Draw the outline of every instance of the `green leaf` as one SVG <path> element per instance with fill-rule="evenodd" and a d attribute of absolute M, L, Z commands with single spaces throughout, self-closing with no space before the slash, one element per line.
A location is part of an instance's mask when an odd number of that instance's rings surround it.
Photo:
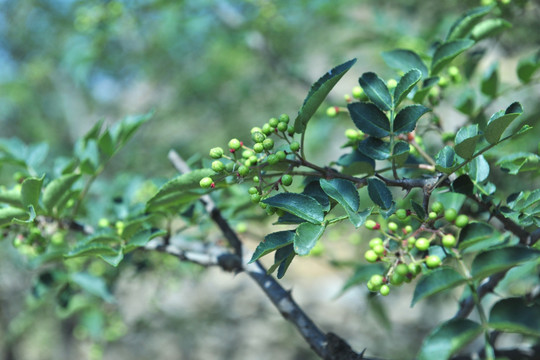
<path fill-rule="evenodd" d="M 100 151 L 108 157 L 111 157 L 115 152 L 115 145 L 109 130 L 107 128 L 99 138 L 98 141 L 98 147 Z"/>
<path fill-rule="evenodd" d="M 474 45 L 475 41 L 467 39 L 463 39 L 461 40 L 455 40 L 443 43 L 436 50 L 433 56 L 430 73 L 432 76 L 438 73 L 446 66 L 457 56 Z"/>
<path fill-rule="evenodd" d="M 324 75 L 313 84 L 298 113 L 298 116 L 296 117 L 294 126 L 297 133 L 302 133 L 304 132 L 308 122 L 332 89 L 341 78 L 355 63 L 357 59 L 352 59 L 334 68 Z"/>
<path fill-rule="evenodd" d="M 476 124 L 460 128 L 455 138 L 455 144 L 454 149 L 457 154 L 461 157 L 465 159 L 471 159 L 476 149 L 476 145 L 482 134 L 478 134 L 478 125 Z"/>
<path fill-rule="evenodd" d="M 280 193 L 272 197 L 263 200 L 262 202 L 266 204 L 288 212 L 309 222 L 316 224 L 320 224 L 324 219 L 324 213 L 322 207 L 316 199 L 306 195 L 293 193 Z"/>
<path fill-rule="evenodd" d="M 518 152 L 502 157 L 497 161 L 495 165 L 499 166 L 510 174 L 515 175 L 523 171 L 538 171 L 540 168 L 539 164 L 540 160 L 540 156 L 532 153 L 522 152 Z"/>
<path fill-rule="evenodd" d="M 106 262 L 110 265 L 114 267 L 117 267 L 124 258 L 124 253 L 123 251 L 119 251 L 116 255 L 111 256 L 107 255 L 98 255 L 102 260 Z"/>
<path fill-rule="evenodd" d="M 392 205 L 393 198 L 391 193 L 387 186 L 386 186 L 384 182 L 376 178 L 369 178 L 368 181 L 368 192 L 369 196 L 374 203 L 384 209 L 389 209 Z"/>
<path fill-rule="evenodd" d="M 27 216 L 22 216 L 27 218 L 24 220 L 17 217 L 16 217 L 12 219 L 12 223 L 23 225 L 28 224 L 34 221 L 36 217 L 36 213 L 34 207 L 31 205 L 29 205 L 28 208 Z"/>
<path fill-rule="evenodd" d="M 71 188 L 75 182 L 79 179 L 81 175 L 72 173 L 73 174 L 67 174 L 53 180 L 45 187 L 43 194 L 43 203 L 47 211 L 52 212 L 55 207 L 59 204 L 63 197 Z"/>
<path fill-rule="evenodd" d="M 446 38 L 446 41 L 456 40 L 458 39 L 467 38 L 469 34 L 474 27 L 480 20 L 484 16 L 490 12 L 494 7 L 494 5 L 489 5 L 475 8 L 468 11 L 461 17 L 453 23 Z"/>
<path fill-rule="evenodd" d="M 488 250 L 477 255 L 473 261 L 471 267 L 471 275 L 476 279 L 481 279 L 489 276 L 495 273 L 507 270 L 526 261 L 537 259 L 540 255 L 540 251 L 522 246 L 510 246 L 512 247 L 507 247 Z"/>
<path fill-rule="evenodd" d="M 371 159 L 378 160 L 384 160 L 390 158 L 391 152 L 390 143 L 374 137 L 369 137 L 358 144 L 358 151 L 362 154 L 366 156 Z"/>
<path fill-rule="evenodd" d="M 21 197 L 22 203 L 24 207 L 32 206 L 36 209 L 39 209 L 39 199 L 44 178 L 44 175 L 40 178 L 30 177 L 24 180 L 21 186 Z"/>
<path fill-rule="evenodd" d="M 481 92 L 487 96 L 494 99 L 497 95 L 498 89 L 498 63 L 493 63 L 483 75 L 481 82 Z"/>
<path fill-rule="evenodd" d="M 280 263 L 277 274 L 277 278 L 280 279 L 284 276 L 288 268 L 292 262 L 292 261 L 296 255 L 296 254 L 293 249 L 292 250 L 293 246 L 292 243 L 290 246 L 291 250 L 289 254 L 285 259 L 284 261 Z M 279 249 L 278 251 L 282 250 L 283 249 Z"/>
<path fill-rule="evenodd" d="M 84 290 L 91 294 L 97 296 L 110 303 L 114 303 L 115 299 L 114 297 L 107 288 L 107 286 L 103 278 L 95 276 L 85 272 L 76 272 L 69 275 L 70 280 L 74 283 L 78 285 Z"/>
<path fill-rule="evenodd" d="M 463 250 L 471 246 L 488 239 L 492 238 L 494 234 L 494 229 L 489 225 L 485 223 L 481 222 L 471 222 L 461 230 L 459 234 L 459 249 Z"/>
<path fill-rule="evenodd" d="M 444 147 L 444 148 L 440 150 L 435 159 L 436 163 L 436 168 L 440 171 L 448 174 L 453 172 L 453 166 L 455 154 L 453 149 L 448 145 Z"/>
<path fill-rule="evenodd" d="M 422 105 L 411 105 L 401 109 L 395 118 L 394 123 L 393 130 L 394 134 L 399 134 L 412 132 L 415 129 L 418 119 L 426 113 L 432 110 Z"/>
<path fill-rule="evenodd" d="M 3 187 L 0 187 L 0 203 L 3 203 L 11 205 L 15 207 L 24 208 L 21 198 L 21 193 L 19 189 L 15 188 L 10 189 L 8 190 Z"/>
<path fill-rule="evenodd" d="M 279 231 L 266 235 L 264 239 L 257 247 L 249 263 L 253 263 L 261 257 L 271 252 L 293 243 L 295 236 L 295 232 L 291 231 Z"/>
<path fill-rule="evenodd" d="M 330 211 L 330 201 L 328 195 L 324 192 L 319 183 L 319 181 L 315 180 L 307 184 L 303 190 L 302 194 L 312 197 L 319 202 L 323 209 L 323 211 Z"/>
<path fill-rule="evenodd" d="M 355 212 L 358 211 L 360 201 L 358 191 L 354 183 L 348 180 L 336 178 L 328 180 L 324 179 L 320 179 L 320 185 L 324 192 L 329 196 L 335 200 L 342 206 L 346 209 L 349 209 Z"/>
<path fill-rule="evenodd" d="M 384 111 L 388 111 L 393 107 L 392 98 L 387 86 L 385 82 L 374 73 L 372 72 L 365 72 L 359 79 L 360 85 L 363 89 L 368 98 L 380 109 Z"/>
<path fill-rule="evenodd" d="M 525 58 L 520 59 L 517 66 L 517 75 L 521 82 L 525 84 L 530 82 L 534 74 L 540 67 L 540 50 L 538 52 Z"/>
<path fill-rule="evenodd" d="M 481 155 L 474 158 L 469 164 L 469 170 L 468 174 L 475 182 L 480 183 L 487 179 L 490 171 L 489 163 L 485 159 L 483 155 Z"/>
<path fill-rule="evenodd" d="M 406 162 L 410 152 L 410 144 L 406 142 L 402 141 L 397 141 L 396 143 L 395 141 L 393 152 L 391 157 L 389 158 L 395 159 L 395 161 L 398 166 Z"/>
<path fill-rule="evenodd" d="M 503 133 L 513 120 L 514 120 L 523 113 L 523 108 L 519 102 L 515 102 L 509 106 L 504 113 L 504 114 L 500 111 L 494 114 L 490 119 L 487 124 L 485 131 L 485 138 L 490 144 L 494 144 L 498 142 Z"/>
<path fill-rule="evenodd" d="M 117 145 L 117 150 L 123 146 L 135 133 L 139 127 L 151 119 L 153 115 L 153 111 L 144 114 L 128 116 L 123 119 L 118 123 L 115 124 L 111 129 L 111 135 L 115 141 Z"/>
<path fill-rule="evenodd" d="M 480 324 L 467 319 L 453 319 L 441 324 L 428 335 L 424 340 L 417 358 L 419 360 L 447 360 L 454 354 L 471 342 L 483 332 L 482 328 Z"/>
<path fill-rule="evenodd" d="M 274 263 L 267 271 L 268 275 L 274 272 L 282 263 L 287 261 L 288 258 L 293 257 L 297 254 L 294 251 L 294 247 L 293 243 L 291 243 L 287 245 L 276 250 L 274 254 Z"/>
<path fill-rule="evenodd" d="M 349 221 L 356 227 L 354 228 L 358 228 L 364 224 L 368 217 L 371 213 L 371 209 L 367 209 L 361 212 L 354 212 L 350 209 L 346 209 L 347 213 L 349 217 Z"/>
<path fill-rule="evenodd" d="M 531 336 L 540 337 L 540 322 L 537 320 L 540 319 L 540 305 L 537 303 L 528 304 L 523 298 L 519 297 L 520 298 L 507 298 L 499 301 L 491 309 L 489 317 L 489 326 L 492 328 L 503 332 L 518 333 Z"/>
<path fill-rule="evenodd" d="M 410 70 L 401 77 L 394 91 L 394 107 L 396 108 L 407 96 L 414 87 L 420 80 L 422 77 L 422 72 L 415 68 Z"/>
<path fill-rule="evenodd" d="M 317 225 L 310 223 L 305 222 L 299 225 L 296 231 L 294 239 L 294 248 L 295 252 L 299 255 L 307 255 L 315 245 L 325 231 L 325 225 Z"/>
<path fill-rule="evenodd" d="M 342 173 L 348 175 L 367 174 L 369 175 L 374 173 L 375 162 L 372 158 L 367 156 L 363 154 L 356 149 L 349 154 L 344 154 L 338 159 L 337 164 L 343 166 Z"/>
<path fill-rule="evenodd" d="M 107 256 L 117 256 L 120 250 L 113 248 L 110 244 L 104 243 L 93 242 L 81 244 L 77 246 L 64 255 L 65 258 L 73 258 L 93 255 L 96 256 L 100 255 Z"/>
<path fill-rule="evenodd" d="M 125 244 L 124 252 L 127 253 L 137 248 L 146 246 L 149 241 L 155 238 L 162 236 L 166 236 L 168 233 L 164 230 L 157 230 L 146 229 L 139 231 L 130 237 L 129 241 Z M 125 233 L 125 228 L 124 231 Z"/>
<path fill-rule="evenodd" d="M 350 115 L 357 128 L 367 134 L 378 138 L 382 138 L 388 136 L 390 132 L 390 123 L 387 117 L 378 107 L 371 103 L 357 102 L 348 104 Z"/>
<path fill-rule="evenodd" d="M 411 202 L 411 206 L 418 217 L 418 218 L 422 220 L 426 218 L 426 212 L 422 205 L 418 204 L 418 203 L 411 199 L 410 204 Z"/>
<path fill-rule="evenodd" d="M 462 91 L 459 96 L 456 102 L 455 106 L 457 110 L 466 115 L 473 115 L 475 108 L 475 92 L 471 89 L 467 89 Z"/>
<path fill-rule="evenodd" d="M 176 203 L 180 200 L 185 197 L 190 201 L 194 198 L 200 197 L 200 195 L 195 195 L 189 191 L 195 189 L 200 189 L 199 183 L 202 178 L 215 175 L 215 173 L 212 169 L 206 168 L 198 169 L 185 174 L 183 174 L 165 183 L 151 199 L 147 203 L 147 209 L 153 209 L 158 207 Z"/>
<path fill-rule="evenodd" d="M 474 189 L 474 185 L 471 180 L 469 176 L 466 174 L 464 174 L 459 176 L 456 180 L 454 180 L 451 186 L 452 190 L 453 191 L 457 193 L 468 195 L 472 195 Z"/>
<path fill-rule="evenodd" d="M 383 59 L 389 67 L 394 69 L 399 70 L 405 73 L 412 69 L 417 69 L 421 71 L 423 77 L 428 77 L 428 71 L 427 67 L 421 58 L 414 52 L 410 50 L 402 49 L 397 49 L 382 53 Z"/>
<path fill-rule="evenodd" d="M 422 82 L 422 86 L 421 88 L 417 90 L 413 97 L 413 101 L 417 103 L 422 103 L 425 97 L 429 92 L 431 88 L 437 85 L 439 81 L 439 77 L 437 76 L 433 76 L 435 77 L 424 78 L 426 79 Z"/>
<path fill-rule="evenodd" d="M 460 274 L 452 268 L 448 267 L 441 267 L 427 273 L 421 277 L 416 286 L 411 304 L 411 308 L 419 301 L 427 297 L 458 286 L 468 281 Z"/>
<path fill-rule="evenodd" d="M 471 37 L 477 42 L 488 37 L 494 36 L 499 33 L 508 28 L 512 27 L 511 23 L 503 19 L 497 18 L 493 18 L 491 19 L 487 19 L 478 24 L 472 29 L 471 33 Z"/>

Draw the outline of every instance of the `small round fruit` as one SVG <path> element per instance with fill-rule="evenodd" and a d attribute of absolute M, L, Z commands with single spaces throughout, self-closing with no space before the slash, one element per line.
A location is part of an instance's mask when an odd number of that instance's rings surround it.
<path fill-rule="evenodd" d="M 245 176 L 249 174 L 249 168 L 246 166 L 243 165 L 238 168 L 238 174 L 241 176 Z"/>
<path fill-rule="evenodd" d="M 286 174 L 281 177 L 281 182 L 283 186 L 289 186 L 291 185 L 293 181 L 293 177 L 290 175 Z"/>
<path fill-rule="evenodd" d="M 373 274 L 375 275 L 372 275 L 369 281 L 375 286 L 378 286 L 383 284 L 383 280 L 384 280 L 383 276 L 378 274 Z"/>
<path fill-rule="evenodd" d="M 212 178 L 208 177 L 205 177 L 201 179 L 199 184 L 201 188 L 210 188 L 213 183 L 213 182 Z"/>
<path fill-rule="evenodd" d="M 376 229 L 379 224 L 373 220 L 370 219 L 365 222 L 365 226 L 366 228 L 371 230 Z"/>
<path fill-rule="evenodd" d="M 454 235 L 450 234 L 447 234 L 442 237 L 441 241 L 444 247 L 449 248 L 451 248 L 455 246 L 457 242 L 457 241 Z"/>
<path fill-rule="evenodd" d="M 399 274 L 395 272 L 394 272 L 390 278 L 390 283 L 393 285 L 397 286 L 402 284 L 405 280 L 405 276 Z"/>
<path fill-rule="evenodd" d="M 254 153 L 254 152 L 250 150 L 245 150 L 242 152 L 242 156 L 244 159 L 248 159 L 255 154 Z"/>
<path fill-rule="evenodd" d="M 404 220 L 408 217 L 406 209 L 397 209 L 395 213 L 397 218 L 401 220 Z"/>
<path fill-rule="evenodd" d="M 400 264 L 398 264 L 395 269 L 395 273 L 396 273 L 402 276 L 406 276 L 409 272 L 409 268 L 406 264 L 402 263 Z"/>
<path fill-rule="evenodd" d="M 253 180 L 254 183 L 259 183 L 259 179 L 260 180 L 258 176 L 254 176 L 252 180 Z"/>
<path fill-rule="evenodd" d="M 283 132 L 287 131 L 288 127 L 288 124 L 284 122 L 279 122 L 277 126 L 278 131 Z"/>
<path fill-rule="evenodd" d="M 268 123 L 265 123 L 262 128 L 262 130 L 263 134 L 268 135 L 269 135 L 274 132 L 274 128 Z"/>
<path fill-rule="evenodd" d="M 364 93 L 363 89 L 359 86 L 355 86 L 352 90 L 352 94 L 354 98 L 359 99 L 361 99 L 363 97 Z"/>
<path fill-rule="evenodd" d="M 403 229 L 405 234 L 408 234 L 412 232 L 413 230 L 412 226 L 411 225 L 407 225 L 407 227 L 406 225 L 404 229 Z"/>
<path fill-rule="evenodd" d="M 240 141 L 238 139 L 234 138 L 228 142 L 228 147 L 233 150 L 238 150 L 242 145 Z"/>
<path fill-rule="evenodd" d="M 105 228 L 110 226 L 110 221 L 106 218 L 100 218 L 98 222 L 98 226 L 101 228 Z"/>
<path fill-rule="evenodd" d="M 261 198 L 261 195 L 257 194 L 252 194 L 250 197 L 252 203 L 256 204 L 260 202 Z"/>
<path fill-rule="evenodd" d="M 435 268 L 441 265 L 441 260 L 439 256 L 435 255 L 431 255 L 426 258 L 426 265 L 430 268 Z"/>
<path fill-rule="evenodd" d="M 273 165 L 279 162 L 279 158 L 274 154 L 272 154 L 268 156 L 267 159 L 268 164 Z"/>
<path fill-rule="evenodd" d="M 295 141 L 291 143 L 290 146 L 291 151 L 295 152 L 299 150 L 300 148 L 300 144 L 296 141 Z"/>
<path fill-rule="evenodd" d="M 211 151 L 209 153 L 210 157 L 215 158 L 213 159 L 218 159 L 222 157 L 224 153 L 223 149 L 220 147 L 215 147 L 209 150 Z"/>
<path fill-rule="evenodd" d="M 394 222 L 389 222 L 388 225 L 387 224 L 389 230 L 394 232 L 398 230 L 398 225 Z"/>
<path fill-rule="evenodd" d="M 289 125 L 287 129 L 287 133 L 291 136 L 294 135 L 295 131 L 295 130 L 294 126 L 290 125 Z"/>
<path fill-rule="evenodd" d="M 408 265 L 409 271 L 413 276 L 414 276 L 418 275 L 421 271 L 421 266 L 415 263 L 411 263 Z"/>
<path fill-rule="evenodd" d="M 380 238 L 374 238 L 370 240 L 369 245 L 371 249 L 378 245 L 383 245 L 383 240 Z"/>
<path fill-rule="evenodd" d="M 289 117 L 287 114 L 284 113 L 282 114 L 278 117 L 279 122 L 289 123 L 290 118 Z"/>
<path fill-rule="evenodd" d="M 338 113 L 339 112 L 339 108 L 334 106 L 330 107 L 328 107 L 326 111 L 327 116 L 331 117 L 335 117 Z"/>
<path fill-rule="evenodd" d="M 438 216 L 436 212 L 432 211 L 430 213 L 429 211 L 428 218 L 431 220 L 435 220 L 437 217 Z"/>
<path fill-rule="evenodd" d="M 379 292 L 382 296 L 387 296 L 389 294 L 390 290 L 389 286 L 385 284 L 380 287 Z"/>
<path fill-rule="evenodd" d="M 275 128 L 279 124 L 279 120 L 276 118 L 274 117 L 272 118 L 268 121 L 269 125 Z"/>
<path fill-rule="evenodd" d="M 371 263 L 373 263 L 377 261 L 378 259 L 378 255 L 372 250 L 367 250 L 364 255 L 366 260 Z"/>
<path fill-rule="evenodd" d="M 373 251 L 378 255 L 384 255 L 385 251 L 385 249 L 383 245 L 378 244 L 373 247 Z"/>
<path fill-rule="evenodd" d="M 253 127 L 250 132 L 252 134 L 258 132 L 262 132 L 262 129 L 258 127 Z"/>
<path fill-rule="evenodd" d="M 257 131 L 257 132 L 252 133 L 252 140 L 256 143 L 262 143 L 266 138 L 266 137 L 261 131 Z"/>
<path fill-rule="evenodd" d="M 444 210 L 444 206 L 441 202 L 437 201 L 433 203 L 431 207 L 431 210 L 436 213 L 439 214 Z"/>
<path fill-rule="evenodd" d="M 397 81 L 394 79 L 389 79 L 387 82 L 387 86 L 389 90 L 394 89 L 397 85 Z"/>
<path fill-rule="evenodd" d="M 250 161 L 252 165 L 253 165 L 257 164 L 258 160 L 258 159 L 255 155 L 251 155 L 253 156 L 250 156 L 248 160 Z"/>
<path fill-rule="evenodd" d="M 460 228 L 462 228 L 468 225 L 469 221 L 469 219 L 467 215 L 462 214 L 458 216 L 457 217 L 455 220 L 455 225 Z"/>
<path fill-rule="evenodd" d="M 453 222 L 457 217 L 457 212 L 455 209 L 451 208 L 450 208 L 445 210 L 444 215 L 445 219 L 449 222 Z"/>
<path fill-rule="evenodd" d="M 259 192 L 257 188 L 253 186 L 254 187 L 250 187 L 248 190 L 248 193 L 251 195 L 255 194 L 259 194 L 257 193 Z"/>
<path fill-rule="evenodd" d="M 358 135 L 359 135 L 357 130 L 353 129 L 348 129 L 345 131 L 345 135 L 348 139 L 353 140 L 353 141 L 358 139 Z"/>
<path fill-rule="evenodd" d="M 422 238 L 418 238 L 415 243 L 415 246 L 418 250 L 423 251 L 427 250 L 429 247 L 430 243 L 428 239 L 421 237 Z"/>
<path fill-rule="evenodd" d="M 216 160 L 212 162 L 211 167 L 215 172 L 221 172 L 225 170 L 225 166 L 222 161 Z"/>
<path fill-rule="evenodd" d="M 264 140 L 263 143 L 262 143 L 265 150 L 271 150 L 274 146 L 274 140 L 270 138 L 268 138 Z"/>
<path fill-rule="evenodd" d="M 281 150 L 282 151 L 277 151 L 275 154 L 279 159 L 281 161 L 286 159 L 286 154 L 285 152 Z"/>
<path fill-rule="evenodd" d="M 256 153 L 260 153 L 264 151 L 264 147 L 262 143 L 257 143 L 253 145 L 253 148 Z"/>

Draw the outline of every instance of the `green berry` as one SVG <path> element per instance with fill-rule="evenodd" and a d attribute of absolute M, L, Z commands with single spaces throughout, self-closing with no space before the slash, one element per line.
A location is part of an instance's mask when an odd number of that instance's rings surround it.
<path fill-rule="evenodd" d="M 286 158 L 286 153 L 283 151 L 277 151 L 275 154 L 279 159 L 281 161 L 285 160 Z"/>
<path fill-rule="evenodd" d="M 352 94 L 354 98 L 359 99 L 360 99 L 364 96 L 364 92 L 362 88 L 359 86 L 355 86 L 352 90 Z"/>
<path fill-rule="evenodd" d="M 378 255 L 372 250 L 367 250 L 364 255 L 366 260 L 371 263 L 373 263 L 377 261 L 378 259 Z"/>
<path fill-rule="evenodd" d="M 287 123 L 289 123 L 290 118 L 289 117 L 287 114 L 281 114 L 278 118 L 280 122 Z"/>
<path fill-rule="evenodd" d="M 245 176 L 249 174 L 249 167 L 248 167 L 244 165 L 243 165 L 238 168 L 238 174 L 241 176 Z"/>
<path fill-rule="evenodd" d="M 430 213 L 429 211 L 428 218 L 431 220 L 435 220 L 437 217 L 437 213 L 433 211 L 431 211 Z"/>
<path fill-rule="evenodd" d="M 389 222 L 388 225 L 387 224 L 389 230 L 394 232 L 398 230 L 398 225 L 394 222 Z"/>
<path fill-rule="evenodd" d="M 287 133 L 291 136 L 293 136 L 295 132 L 295 130 L 294 126 L 290 125 L 289 125 L 287 129 Z"/>
<path fill-rule="evenodd" d="M 455 209 L 451 208 L 450 208 L 445 210 L 444 215 L 445 219 L 449 222 L 453 222 L 457 217 L 457 212 Z"/>
<path fill-rule="evenodd" d="M 369 245 L 372 250 L 376 245 L 383 245 L 383 240 L 380 238 L 374 238 L 370 240 Z"/>
<path fill-rule="evenodd" d="M 259 183 L 259 177 L 258 176 L 254 176 L 253 178 L 253 182 L 255 183 Z"/>
<path fill-rule="evenodd" d="M 418 238 L 415 243 L 415 246 L 418 250 L 423 251 L 427 250 L 429 248 L 430 242 L 428 239 L 421 237 L 422 238 Z"/>
<path fill-rule="evenodd" d="M 380 224 L 379 224 L 373 220 L 370 219 L 365 222 L 365 226 L 367 229 L 374 230 L 378 230 L 380 228 Z"/>
<path fill-rule="evenodd" d="M 283 132 L 285 132 L 288 128 L 288 124 L 284 122 L 279 122 L 277 126 L 278 131 Z"/>
<path fill-rule="evenodd" d="M 238 150 L 242 145 L 240 141 L 238 139 L 234 138 L 235 139 L 231 139 L 228 143 L 228 147 L 233 150 Z"/>
<path fill-rule="evenodd" d="M 250 156 L 248 160 L 253 164 L 251 165 L 253 165 L 257 164 L 258 160 L 258 158 L 254 155 L 252 156 Z"/>
<path fill-rule="evenodd" d="M 407 216 L 407 211 L 404 209 L 397 209 L 395 213 L 397 218 L 401 220 L 402 220 L 406 219 L 408 215 Z"/>
<path fill-rule="evenodd" d="M 205 177 L 201 179 L 199 184 L 201 188 L 210 188 L 212 186 L 213 182 L 213 180 L 209 177 Z"/>
<path fill-rule="evenodd" d="M 426 265 L 430 268 L 435 268 L 441 265 L 441 259 L 436 255 L 431 255 L 426 258 Z"/>
<path fill-rule="evenodd" d="M 261 143 L 266 139 L 266 135 L 259 131 L 252 133 L 252 140 L 256 143 Z"/>
<path fill-rule="evenodd" d="M 258 194 L 259 191 L 258 190 L 256 187 L 251 187 L 248 189 L 248 193 L 251 195 L 256 194 Z"/>
<path fill-rule="evenodd" d="M 409 267 L 405 264 L 403 263 L 396 265 L 395 272 L 398 274 L 402 276 L 406 276 L 409 272 Z"/>
<path fill-rule="evenodd" d="M 353 140 L 353 141 L 358 139 L 358 135 L 359 135 L 357 130 L 353 129 L 348 129 L 345 131 L 345 135 L 348 139 Z"/>
<path fill-rule="evenodd" d="M 250 198 L 251 198 L 251 202 L 255 204 L 259 203 L 261 199 L 261 195 L 257 194 L 252 194 Z"/>
<path fill-rule="evenodd" d="M 442 237 L 441 241 L 444 247 L 449 248 L 451 248 L 455 246 L 457 242 L 457 241 L 454 235 L 450 234 L 447 234 Z"/>
<path fill-rule="evenodd" d="M 106 218 L 100 218 L 98 222 L 98 226 L 101 228 L 105 228 L 110 226 L 110 223 L 108 219 Z"/>
<path fill-rule="evenodd" d="M 254 153 L 254 152 L 250 150 L 244 150 L 242 154 L 242 156 L 244 159 L 248 159 L 255 154 Z"/>
<path fill-rule="evenodd" d="M 291 143 L 290 146 L 291 151 L 296 152 L 300 149 L 300 146 L 299 142 L 295 141 Z"/>
<path fill-rule="evenodd" d="M 439 214 L 444 210 L 444 206 L 441 202 L 437 201 L 433 203 L 431 207 L 431 210 L 436 213 Z"/>
<path fill-rule="evenodd" d="M 268 164 L 273 165 L 279 162 L 279 158 L 274 154 L 270 154 L 272 155 L 268 155 L 267 160 Z"/>
<path fill-rule="evenodd" d="M 262 143 L 265 150 L 270 150 L 274 147 L 274 143 L 273 139 L 269 138 L 266 139 L 262 142 L 264 143 Z"/>
<path fill-rule="evenodd" d="M 462 214 L 458 216 L 457 217 L 455 220 L 455 225 L 460 228 L 463 228 L 468 225 L 469 221 L 469 219 L 467 215 L 464 215 Z"/>
<path fill-rule="evenodd" d="M 372 275 L 369 281 L 375 286 L 379 286 L 383 284 L 383 280 L 384 280 L 383 276 L 378 274 L 373 274 L 375 275 Z"/>
<path fill-rule="evenodd" d="M 224 153 L 223 149 L 220 147 L 215 147 L 211 149 L 209 153 L 210 157 L 215 158 L 213 159 L 218 159 L 222 157 Z"/>
<path fill-rule="evenodd" d="M 413 230 L 412 226 L 410 225 L 406 225 L 404 229 L 403 230 L 405 234 L 408 234 L 412 232 Z"/>
<path fill-rule="evenodd" d="M 389 286 L 385 284 L 380 287 L 379 292 L 382 296 L 387 296 L 389 294 L 390 290 Z"/>
<path fill-rule="evenodd" d="M 253 148 L 256 153 L 260 153 L 264 151 L 264 147 L 262 143 L 258 143 L 254 144 Z"/>
<path fill-rule="evenodd" d="M 275 117 L 271 118 L 268 122 L 270 126 L 276 128 L 279 122 L 280 121 L 276 118 Z"/>
<path fill-rule="evenodd" d="M 414 276 L 418 275 L 421 271 L 421 266 L 415 263 L 411 263 L 408 265 L 409 271 L 413 276 Z"/>
<path fill-rule="evenodd" d="M 387 86 L 389 90 L 394 89 L 397 85 L 397 81 L 394 79 L 389 79 L 387 82 Z"/>
<path fill-rule="evenodd" d="M 225 166 L 222 161 L 216 160 L 212 162 L 211 167 L 215 172 L 221 172 L 225 170 Z"/>
<path fill-rule="evenodd" d="M 379 256 L 384 255 L 385 251 L 385 249 L 383 245 L 378 244 L 373 247 L 373 251 Z"/>
<path fill-rule="evenodd" d="M 262 130 L 263 134 L 268 135 L 272 134 L 274 132 L 274 128 L 268 123 L 265 123 L 262 128 Z"/>
<path fill-rule="evenodd" d="M 403 276 L 395 272 L 394 272 L 390 278 L 390 283 L 393 285 L 397 286 L 402 284 L 405 280 L 405 276 Z"/>
<path fill-rule="evenodd" d="M 334 106 L 332 107 L 328 107 L 326 111 L 326 115 L 330 117 L 334 117 L 338 114 L 339 110 L 339 108 Z"/>
<path fill-rule="evenodd" d="M 283 186 L 289 186 L 291 185 L 293 181 L 293 177 L 290 175 L 286 174 L 281 177 L 281 182 Z"/>
<path fill-rule="evenodd" d="M 253 134 L 257 132 L 262 132 L 262 129 L 258 127 L 253 127 L 250 132 L 252 134 Z"/>

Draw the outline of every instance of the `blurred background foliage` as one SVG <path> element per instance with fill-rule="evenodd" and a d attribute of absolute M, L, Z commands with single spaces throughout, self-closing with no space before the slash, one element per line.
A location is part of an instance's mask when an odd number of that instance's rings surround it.
<path fill-rule="evenodd" d="M 244 138 L 252 126 L 259 126 L 269 118 L 285 112 L 294 117 L 312 82 L 333 66 L 356 56 L 360 61 L 333 91 L 328 104 L 340 104 L 364 71 L 374 71 L 387 79 L 396 75 L 384 65 L 379 53 L 396 48 L 409 48 L 425 54 L 436 40 L 445 36 L 449 25 L 465 10 L 490 1 L 344 0 L 336 1 L 314 0 L 291 1 L 281 0 L 126 0 L 122 1 L 28 0 L 0 0 L 0 137 L 17 137 L 28 143 L 46 142 L 49 146 L 48 160 L 70 152 L 78 138 L 101 118 L 110 124 L 126 115 L 154 110 L 155 114 L 111 165 L 108 177 L 118 176 L 116 183 L 96 183 L 98 193 L 135 196 L 128 185 L 152 177 L 171 177 L 175 173 L 165 156 L 172 147 L 188 158 L 198 153 L 204 157 L 211 146 L 222 146 L 232 137 Z M 119 316 L 117 305 L 108 304 L 102 313 L 87 312 L 79 320 L 85 327 L 68 319 L 56 323 L 55 311 L 27 301 L 28 289 L 38 292 L 40 282 L 32 284 L 32 269 L 24 273 L 24 261 L 9 247 L 0 251 L 0 293 L 2 326 L 18 339 L 4 350 L 4 359 L 46 359 L 101 358 L 102 348 L 90 344 L 125 337 L 108 358 L 146 359 L 151 357 L 168 358 L 159 337 L 178 342 L 179 327 L 185 329 L 170 358 L 193 359 L 216 359 L 251 358 L 234 345 L 253 331 L 269 331 L 257 324 L 245 325 L 239 319 L 253 314 L 231 315 L 226 312 L 236 301 L 224 296 L 225 302 L 208 302 L 173 317 L 165 303 L 147 309 L 143 303 L 131 305 Z M 511 91 L 519 84 L 514 70 L 519 59 L 536 52 L 540 44 L 540 6 L 534 1 L 516 0 L 499 5 L 499 14 L 513 24 L 512 30 L 476 46 L 458 65 L 464 69 L 481 53 L 480 71 L 465 78 L 463 86 L 447 95 L 440 103 L 441 126 L 452 133 L 464 120 L 464 115 L 450 109 L 465 87 L 477 87 L 482 72 L 497 58 L 501 79 Z M 180 286 L 165 276 L 191 279 L 199 270 L 157 256 L 130 261 L 125 281 L 131 282 L 141 268 L 159 271 L 137 283 L 151 287 L 157 281 L 160 287 Z M 282 352 L 268 358 L 306 359 L 312 356 L 298 336 L 290 338 L 292 330 L 278 319 L 271 325 L 284 331 L 265 340 L 236 346 L 250 349 L 279 344 Z M 310 129 L 310 151 L 325 157 L 328 141 L 340 137 L 350 124 L 320 115 Z M 509 98 L 523 102 L 530 125 L 540 113 L 537 85 L 524 92 L 509 92 Z M 357 323 L 340 328 L 348 314 L 360 311 L 352 301 L 352 309 L 322 319 L 322 323 L 350 338 L 359 336 Z M 536 153 L 539 133 L 536 128 L 521 139 L 519 146 Z M 99 263 L 92 270 L 95 275 L 117 279 L 120 273 Z M 418 345 L 407 344 L 396 336 L 394 351 L 413 353 Z M 73 353 L 72 334 L 78 339 L 94 340 Z M 509 105 L 509 101 L 487 105 L 492 113 Z M 144 286 L 124 292 L 132 297 L 145 290 Z M 35 323 L 52 332 L 29 331 Z M 262 297 L 256 303 L 274 316 Z M 201 291 L 191 283 L 181 291 Z M 129 299 L 115 291 L 120 303 Z M 223 331 L 227 332 L 236 329 L 222 342 Z M 214 297 L 222 296 L 219 290 L 211 289 Z M 85 299 L 81 306 L 90 306 L 91 299 Z M 204 347 L 216 350 L 205 354 Z M 193 345 L 199 350 L 185 350 Z M 23 346 L 34 343 L 38 348 Z M 395 325 L 396 331 L 406 326 Z"/>

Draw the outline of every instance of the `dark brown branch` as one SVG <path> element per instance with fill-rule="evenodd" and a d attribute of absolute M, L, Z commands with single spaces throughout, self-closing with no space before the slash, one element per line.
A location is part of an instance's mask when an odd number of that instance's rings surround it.
<path fill-rule="evenodd" d="M 367 359 L 361 354 L 356 353 L 345 341 L 336 335 L 331 333 L 326 334 L 320 330 L 317 326 L 293 299 L 290 292 L 286 290 L 271 276 L 267 274 L 267 270 L 257 261 L 249 264 L 247 255 L 242 263 L 246 264 L 243 267 L 244 272 L 258 284 L 261 289 L 276 307 L 283 317 L 294 325 L 315 353 L 325 360 L 352 360 Z M 201 200 L 204 204 L 211 218 L 220 229 L 237 254 L 242 253 L 241 242 L 237 235 L 231 228 L 228 223 L 221 215 L 219 210 L 213 201 L 209 196 L 204 196 Z M 189 171 L 189 168 L 176 152 L 170 151 L 168 157 L 178 171 L 182 172 Z M 240 247 L 239 251 L 235 248 Z"/>

